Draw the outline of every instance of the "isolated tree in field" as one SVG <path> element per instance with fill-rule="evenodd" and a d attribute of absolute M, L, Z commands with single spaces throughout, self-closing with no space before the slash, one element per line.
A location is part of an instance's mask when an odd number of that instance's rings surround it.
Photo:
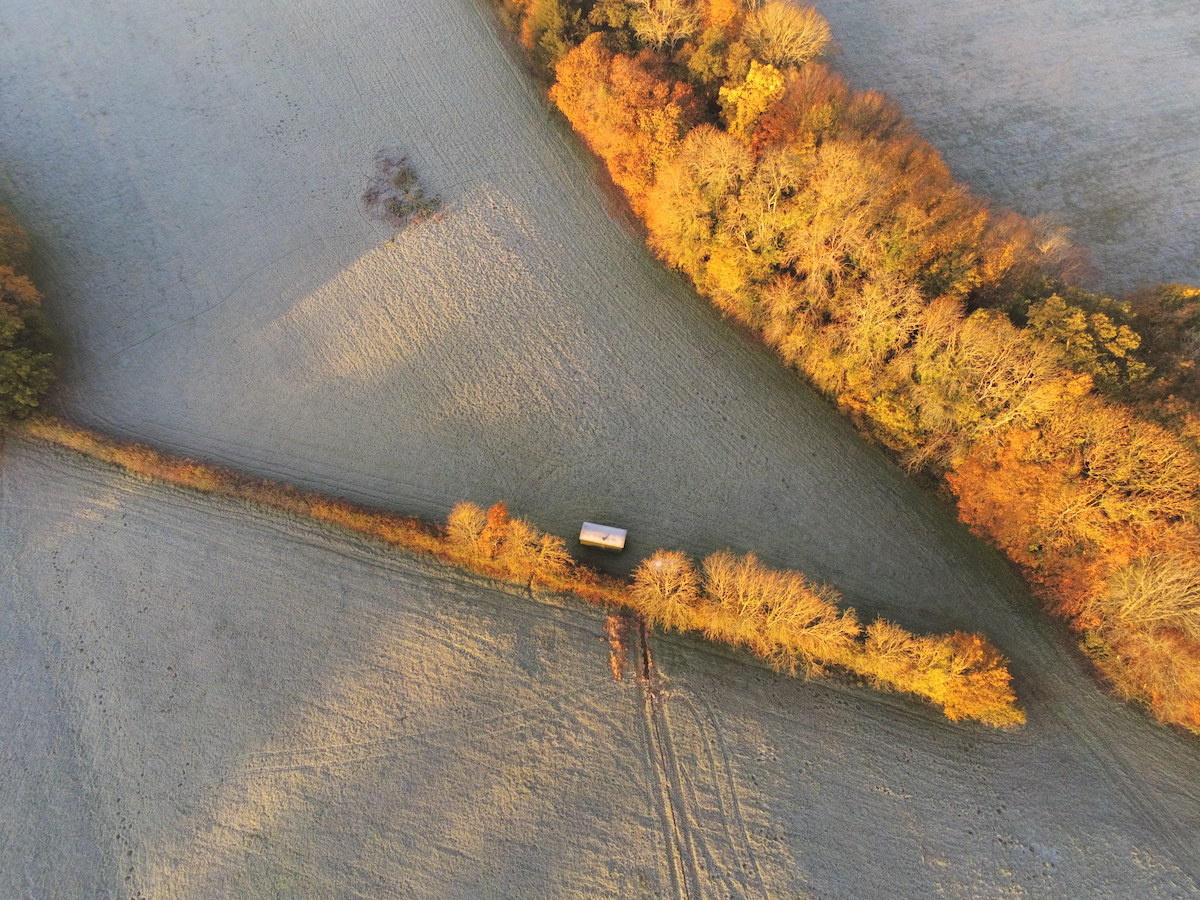
<path fill-rule="evenodd" d="M 650 557 L 643 560 L 633 574 L 631 596 L 638 611 L 655 623 L 678 628 L 692 628 L 699 596 L 699 578 L 694 567 L 683 553 L 659 550 Z"/>
<path fill-rule="evenodd" d="M 828 23 L 814 8 L 795 6 L 785 0 L 769 0 L 747 17 L 742 35 L 758 59 L 778 67 L 799 67 L 821 53 L 832 37 Z"/>

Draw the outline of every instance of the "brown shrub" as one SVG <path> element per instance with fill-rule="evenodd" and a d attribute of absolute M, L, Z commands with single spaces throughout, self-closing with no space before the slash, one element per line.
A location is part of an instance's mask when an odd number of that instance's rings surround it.
<path fill-rule="evenodd" d="M 633 581 L 630 591 L 630 600 L 635 609 L 653 623 L 680 629 L 692 629 L 699 600 L 699 578 L 690 560 L 682 553 L 659 550 L 642 561 L 633 574 Z"/>

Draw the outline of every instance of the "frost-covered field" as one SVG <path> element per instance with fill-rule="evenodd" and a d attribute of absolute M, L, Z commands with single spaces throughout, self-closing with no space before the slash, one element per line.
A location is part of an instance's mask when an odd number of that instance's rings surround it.
<path fill-rule="evenodd" d="M 815 4 L 829 20 L 842 51 L 836 62 L 860 87 L 876 88 L 895 98 L 947 160 L 954 172 L 988 197 L 1028 215 L 1047 213 L 1073 229 L 1076 241 L 1092 251 L 1097 289 L 1120 290 L 1162 281 L 1200 282 L 1200 6 L 1192 0 L 1026 0 L 1022 3 L 987 0 L 819 0 Z"/>
<path fill-rule="evenodd" d="M 425 897 L 658 895 L 663 861 L 648 757 L 639 741 L 638 692 L 610 675 L 603 613 L 541 604 L 454 578 L 447 571 L 332 538 L 313 527 L 125 479 L 97 466 L 15 448 L 4 458 L 2 539 L 11 557 L 1 585 L 5 747 L 0 835 L 0 895 L 7 897 Z"/>
<path fill-rule="evenodd" d="M 566 537 L 586 518 L 630 527 L 632 562 L 653 547 L 758 549 L 769 563 L 799 567 L 910 627 L 983 629 L 1011 656 L 1031 726 L 1011 736 L 952 726 L 906 700 L 787 681 L 690 642 L 656 642 L 671 689 L 664 710 L 673 753 L 652 752 L 640 691 L 610 679 L 602 618 L 590 610 L 540 605 L 332 538 L 311 527 L 134 483 L 88 466 L 10 444 L 0 461 L 0 547 L 13 548 L 0 587 L 4 681 L 0 894 L 107 896 L 133 886 L 155 896 L 616 895 L 803 893 L 819 896 L 972 895 L 1177 896 L 1196 891 L 1199 750 L 1099 693 L 1003 567 L 772 360 L 725 327 L 608 215 L 583 155 L 498 43 L 488 9 L 469 0 L 281 4 L 223 1 L 200 10 L 133 0 L 97 5 L 0 0 L 0 191 L 32 228 L 45 289 L 70 350 L 62 405 L 74 417 L 136 439 L 405 512 L 441 518 L 457 499 L 497 500 Z M 359 206 L 380 149 L 408 154 L 425 187 L 445 200 L 443 216 L 395 235 Z M 682 821 L 673 829 L 657 791 L 673 778 Z"/>
<path fill-rule="evenodd" d="M 70 416 L 131 438 L 413 514 L 442 519 L 456 500 L 504 501 L 548 530 L 569 536 L 585 518 L 630 528 L 632 561 L 658 547 L 759 549 L 770 562 L 803 567 L 867 602 L 936 607 L 948 591 L 924 573 L 944 564 L 945 517 L 775 363 L 728 328 L 606 214 L 589 163 L 497 41 L 489 10 L 471 0 L 360 1 L 304 16 L 289 7 L 229 2 L 207 13 L 129 0 L 101 13 L 54 1 L 37 7 L 0 0 L 0 46 L 5 57 L 0 159 L 8 166 L 6 188 L 38 240 L 46 291 L 68 341 L 71 367 L 61 399 Z M 359 198 L 383 146 L 407 152 L 428 189 L 445 199 L 443 216 L 396 235 L 362 215 Z M 902 570 L 873 551 L 894 540 Z"/>
<path fill-rule="evenodd" d="M 932 710 L 861 689 L 787 679 L 702 643 L 658 637 L 651 646 L 666 681 L 665 700 L 653 715 L 632 672 L 613 680 L 602 612 L 572 602 L 534 601 L 286 518 L 133 480 L 93 463 L 10 441 L 0 471 L 0 538 L 9 558 L 0 580 L 0 734 L 0 895 L 7 897 L 767 897 L 1179 897 L 1195 895 L 1198 748 L 1106 700 L 1058 665 L 1036 689 L 1026 688 L 1031 724 L 1015 734 L 949 724 Z"/>

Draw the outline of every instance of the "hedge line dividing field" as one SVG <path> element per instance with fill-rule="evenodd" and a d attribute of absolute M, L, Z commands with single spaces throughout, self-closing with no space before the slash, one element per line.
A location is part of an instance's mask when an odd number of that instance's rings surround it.
<path fill-rule="evenodd" d="M 1017 706 L 1006 661 L 982 635 L 961 633 L 919 636 L 883 619 L 861 626 L 853 609 L 840 607 L 841 596 L 829 587 L 809 583 L 800 573 L 769 570 L 750 553 L 740 558 L 725 552 L 710 555 L 700 574 L 682 554 L 660 551 L 642 563 L 630 582 L 603 575 L 574 562 L 562 538 L 540 532 L 523 519 L 511 517 L 502 501 L 485 510 L 465 501 L 454 508 L 445 526 L 352 504 L 271 480 L 250 477 L 219 466 L 176 457 L 142 445 L 122 442 L 57 418 L 40 416 L 10 427 L 15 436 L 74 451 L 118 467 L 136 477 L 307 518 L 395 548 L 435 557 L 446 564 L 529 589 L 573 594 L 593 604 L 630 608 L 650 622 L 746 648 L 779 670 L 817 674 L 830 668 L 850 674 L 877 688 L 913 694 L 940 706 L 951 720 L 972 719 L 997 727 L 1024 724 L 1026 714 Z"/>

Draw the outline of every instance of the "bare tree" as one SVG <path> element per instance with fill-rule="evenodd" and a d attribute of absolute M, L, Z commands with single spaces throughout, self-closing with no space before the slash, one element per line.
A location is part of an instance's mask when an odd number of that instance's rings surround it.
<path fill-rule="evenodd" d="M 700 27 L 701 19 L 700 14 L 693 0 L 637 0 L 634 10 L 630 18 L 631 24 L 638 37 L 647 44 L 661 49 L 674 47 L 678 42 L 694 35 Z"/>
<path fill-rule="evenodd" d="M 691 561 L 681 552 L 658 550 L 638 566 L 633 575 L 632 595 L 639 611 L 648 618 L 658 623 L 681 628 L 691 627 L 695 609 L 699 599 L 699 578 Z"/>
<path fill-rule="evenodd" d="M 451 511 L 447 520 L 447 536 L 450 544 L 465 556 L 472 559 L 480 555 L 480 539 L 486 524 L 486 515 L 480 507 L 473 503 L 464 501 L 457 504 Z"/>
<path fill-rule="evenodd" d="M 825 19 L 813 8 L 794 6 L 784 0 L 770 0 L 749 16 L 744 29 L 744 37 L 758 59 L 781 68 L 789 66 L 799 67 L 819 54 L 831 39 L 831 31 Z"/>
<path fill-rule="evenodd" d="M 1194 557 L 1177 553 L 1139 561 L 1121 570 L 1110 580 L 1106 594 L 1095 601 L 1108 627 L 1123 629 L 1146 629 L 1172 627 L 1185 631 L 1194 639 L 1200 639 L 1200 565 Z"/>

